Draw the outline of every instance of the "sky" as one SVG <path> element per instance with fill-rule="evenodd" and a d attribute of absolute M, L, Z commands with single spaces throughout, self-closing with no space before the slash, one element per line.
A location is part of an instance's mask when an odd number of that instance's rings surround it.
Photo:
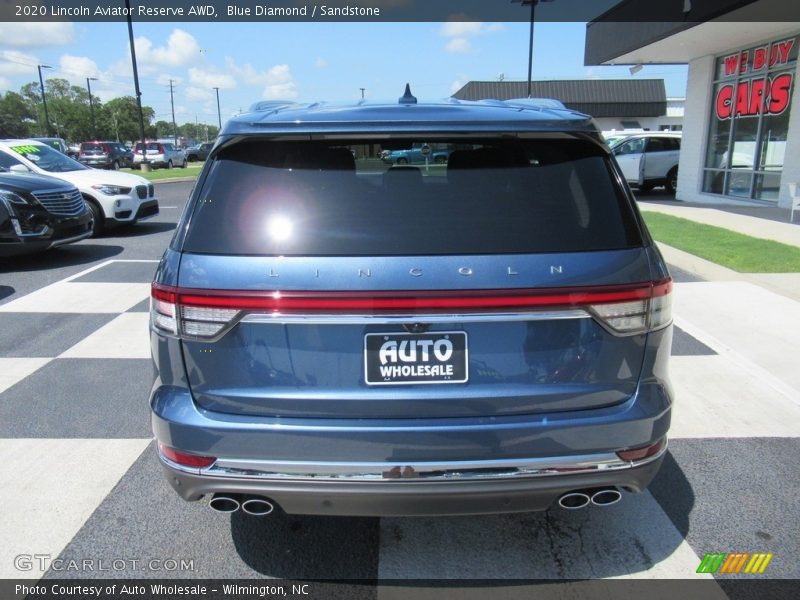
<path fill-rule="evenodd" d="M 367 100 L 397 100 L 407 81 L 419 100 L 435 100 L 449 96 L 470 80 L 527 80 L 529 23 L 191 23 L 133 23 L 143 103 L 154 108 L 157 120 L 171 120 L 169 80 L 173 79 L 176 121 L 216 124 L 217 110 L 214 87 L 219 87 L 222 121 L 263 99 L 352 101 L 361 97 L 361 87 Z M 86 77 L 96 77 L 91 91 L 103 101 L 134 93 L 126 23 L 0 23 L 0 92 L 13 91 L 38 78 L 37 63 L 54 67 L 43 72 L 44 76 L 66 78 L 76 85 L 86 86 Z M 583 63 L 585 23 L 540 22 L 534 28 L 533 80 L 600 78 L 664 78 L 668 97 L 684 97 L 687 71 L 686 65 L 647 65 L 633 76 L 626 67 L 599 66 L 586 67 Z"/>

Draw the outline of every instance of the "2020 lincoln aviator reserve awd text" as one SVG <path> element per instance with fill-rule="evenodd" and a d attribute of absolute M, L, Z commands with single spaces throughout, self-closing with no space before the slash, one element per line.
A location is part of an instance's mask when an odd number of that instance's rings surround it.
<path fill-rule="evenodd" d="M 671 279 L 619 169 L 591 119 L 551 100 L 418 103 L 408 90 L 397 104 L 311 105 L 263 102 L 227 123 L 206 162 L 151 288 L 151 348 L 158 372 L 150 400 L 159 457 L 171 486 L 187 501 L 207 496 L 215 510 L 268 514 L 276 505 L 288 513 L 336 515 L 426 515 L 494 513 L 613 504 L 626 491 L 642 491 L 656 474 L 665 453 L 672 398 L 666 370 L 671 341 Z M 413 148 L 424 143 L 447 152 L 446 164 L 385 165 L 382 152 Z"/>

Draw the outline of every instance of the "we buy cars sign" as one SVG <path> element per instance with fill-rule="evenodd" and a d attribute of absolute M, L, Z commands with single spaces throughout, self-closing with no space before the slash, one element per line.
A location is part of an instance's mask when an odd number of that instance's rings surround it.
<path fill-rule="evenodd" d="M 790 71 L 767 76 L 767 72 L 783 66 L 795 61 L 797 54 L 797 38 L 790 38 L 728 55 L 723 60 L 725 77 L 754 75 L 748 79 L 721 85 L 717 92 L 715 102 L 715 113 L 717 118 L 721 120 L 737 117 L 747 117 L 761 115 L 779 115 L 788 108 L 791 99 L 793 75 Z"/>

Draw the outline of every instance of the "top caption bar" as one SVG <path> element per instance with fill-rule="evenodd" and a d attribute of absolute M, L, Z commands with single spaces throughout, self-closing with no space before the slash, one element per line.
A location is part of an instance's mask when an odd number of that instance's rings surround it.
<path fill-rule="evenodd" d="M 136 22 L 234 22 L 238 21 L 289 22 L 443 22 L 447 21 L 504 22 L 528 22 L 531 16 L 529 0 L 258 0 L 131 0 L 129 16 L 124 0 L 55 0 L 51 2 L 39 0 L 0 0 L 0 21 L 11 22 L 52 21 L 101 22 L 125 21 L 128 16 Z M 800 3 L 768 0 L 619 0 L 536 0 L 535 17 L 536 22 L 588 22 L 596 19 L 607 22 L 658 22 L 697 23 L 717 18 L 724 21 L 787 21 L 800 20 Z"/>

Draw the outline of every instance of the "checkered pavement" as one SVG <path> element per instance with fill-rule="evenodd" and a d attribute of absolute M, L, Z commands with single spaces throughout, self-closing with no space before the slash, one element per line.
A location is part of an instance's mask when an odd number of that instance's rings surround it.
<path fill-rule="evenodd" d="M 152 448 L 147 400 L 153 377 L 147 331 L 149 286 L 157 261 L 111 260 L 0 305 L 0 329 L 4 342 L 0 347 L 0 475 L 0 577 L 182 577 L 391 578 L 692 578 L 704 552 L 762 551 L 776 553 L 765 576 L 798 578 L 800 545 L 794 524 L 798 515 L 796 487 L 800 404 L 800 370 L 794 368 L 800 324 L 800 305 L 750 284 L 705 282 L 677 276 L 675 341 L 671 370 L 677 398 L 668 454 L 660 474 L 645 494 L 625 494 L 623 501 L 609 508 L 479 517 L 362 519 L 306 517 L 252 519 L 238 513 L 231 516 L 215 514 L 202 503 L 182 502 L 164 481 Z M 192 559 L 192 572 L 166 573 L 128 568 L 108 572 L 18 571 L 13 562 L 18 554 L 41 554 L 68 559 Z M 752 343 L 753 336 L 770 335 L 770 344 Z M 731 318 L 743 324 L 739 332 L 730 327 Z"/>

